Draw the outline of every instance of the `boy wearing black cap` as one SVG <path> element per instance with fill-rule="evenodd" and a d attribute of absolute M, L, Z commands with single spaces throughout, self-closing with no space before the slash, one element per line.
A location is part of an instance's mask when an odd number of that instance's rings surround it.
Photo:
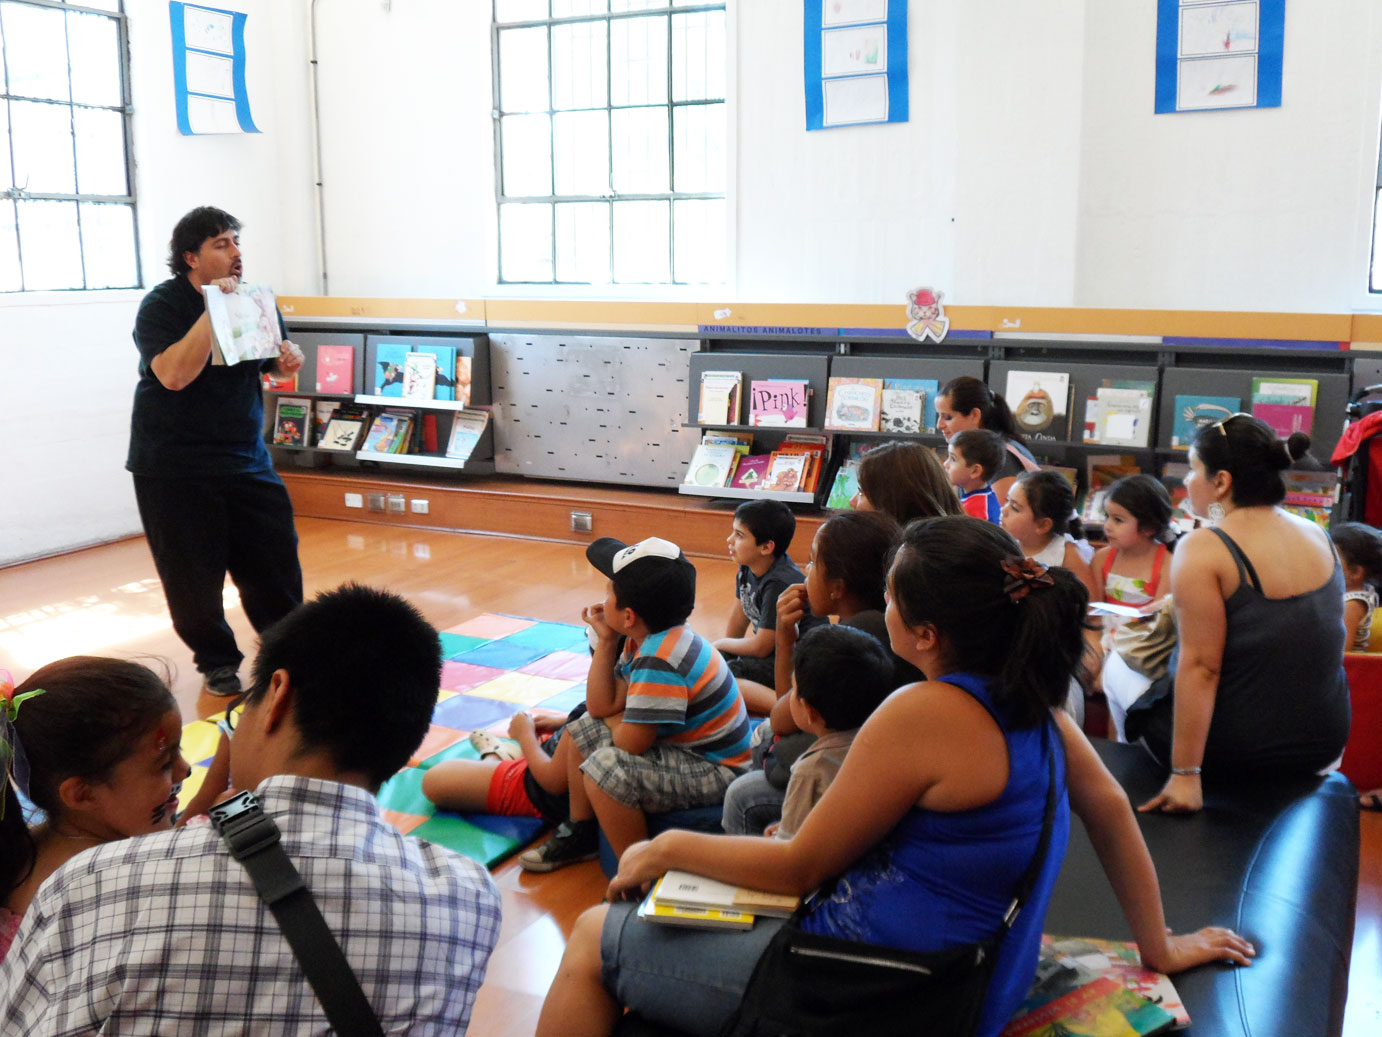
<path fill-rule="evenodd" d="M 597 856 L 599 828 L 603 829 L 616 854 L 648 835 L 645 815 L 721 802 L 728 784 L 749 764 L 749 728 L 746 709 L 736 681 L 720 653 L 684 623 L 695 604 L 695 569 L 673 542 L 651 537 L 631 546 L 605 537 L 587 547 L 587 559 L 609 579 L 605 602 L 582 609 L 582 617 L 596 638 L 587 684 L 587 714 L 567 726 L 570 816 L 546 843 L 519 856 L 521 866 L 530 871 L 549 871 Z M 620 636 L 627 637 L 622 656 L 618 648 Z"/>

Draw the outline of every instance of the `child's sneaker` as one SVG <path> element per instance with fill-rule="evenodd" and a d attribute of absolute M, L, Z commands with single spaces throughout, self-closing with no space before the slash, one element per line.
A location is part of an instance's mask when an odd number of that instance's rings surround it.
<path fill-rule="evenodd" d="M 524 852 L 518 857 L 521 868 L 533 872 L 550 872 L 569 865 L 596 859 L 598 855 L 599 824 L 594 820 L 573 821 L 568 819 L 560 824 L 551 837 L 542 845 Z"/>

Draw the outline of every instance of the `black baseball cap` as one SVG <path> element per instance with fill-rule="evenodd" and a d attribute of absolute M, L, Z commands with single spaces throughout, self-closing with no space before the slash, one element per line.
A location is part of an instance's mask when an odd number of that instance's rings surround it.
<path fill-rule="evenodd" d="M 672 611 L 688 616 L 695 603 L 696 571 L 676 543 L 652 536 L 630 546 L 614 538 L 603 537 L 588 545 L 586 555 L 592 565 L 611 580 L 620 603 L 644 618 Z"/>

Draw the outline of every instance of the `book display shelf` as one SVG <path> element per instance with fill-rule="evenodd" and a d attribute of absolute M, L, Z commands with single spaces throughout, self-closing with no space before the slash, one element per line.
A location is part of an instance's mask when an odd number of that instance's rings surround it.
<path fill-rule="evenodd" d="M 289 335 L 305 354 L 296 389 L 270 389 L 265 392 L 265 440 L 280 462 L 302 467 L 374 468 L 381 465 L 448 470 L 473 474 L 493 473 L 493 424 L 486 421 L 466 458 L 446 456 L 455 425 L 469 407 L 486 407 L 491 403 L 488 343 L 485 335 L 467 336 L 424 334 L 368 334 L 356 331 L 321 331 L 295 330 Z M 401 452 L 365 448 L 375 418 L 389 411 L 415 413 L 418 425 L 410 430 L 409 450 Z M 409 353 L 430 352 L 440 357 L 432 376 L 434 397 L 402 396 L 403 360 Z M 318 445 L 327 429 L 326 416 L 336 405 L 364 415 L 364 425 L 351 450 Z M 300 406 L 299 400 L 306 402 L 311 432 L 304 437 L 309 445 L 276 442 L 282 405 Z M 349 358 L 336 349 L 336 376 L 328 382 L 326 369 L 333 347 L 349 347 Z M 459 373 L 469 368 L 469 393 L 463 384 L 458 392 L 456 358 L 466 358 Z M 345 382 L 350 391 L 330 391 Z M 290 410 L 288 421 L 296 420 L 298 410 Z M 349 372 L 338 366 L 348 359 Z"/>

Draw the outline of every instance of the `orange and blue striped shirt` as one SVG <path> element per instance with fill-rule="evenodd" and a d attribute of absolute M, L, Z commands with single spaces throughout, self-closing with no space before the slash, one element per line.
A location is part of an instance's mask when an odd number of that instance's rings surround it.
<path fill-rule="evenodd" d="M 658 725 L 658 740 L 679 746 L 723 766 L 742 768 L 750 762 L 749 726 L 746 708 L 735 678 L 719 651 L 684 624 L 647 636 L 640 645 L 629 641 L 617 672 L 628 684 L 623 722 Z"/>

